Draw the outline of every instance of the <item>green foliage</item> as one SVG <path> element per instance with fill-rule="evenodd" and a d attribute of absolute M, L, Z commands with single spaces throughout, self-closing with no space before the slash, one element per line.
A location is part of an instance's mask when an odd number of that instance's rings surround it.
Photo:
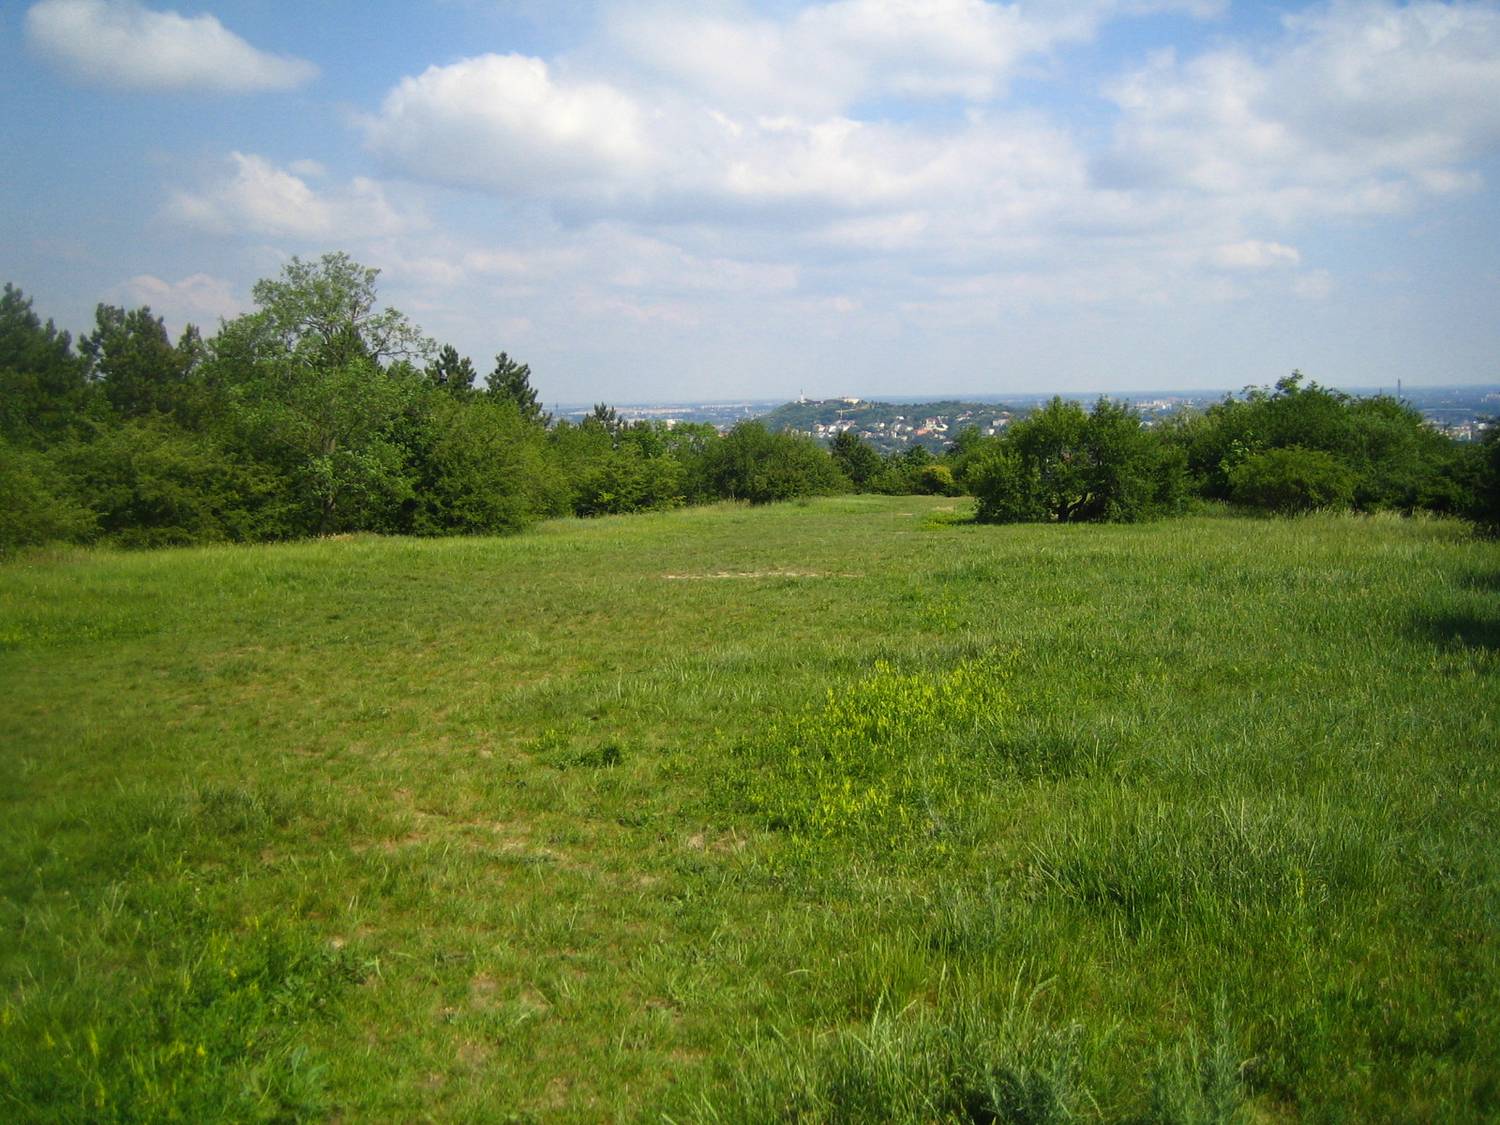
<path fill-rule="evenodd" d="M 920 495 L 925 493 L 921 480 L 924 471 L 938 462 L 926 446 L 915 444 L 902 450 L 888 454 L 884 460 L 881 469 L 871 482 L 871 490 L 888 495 Z"/>
<path fill-rule="evenodd" d="M 947 823 L 996 771 L 1014 710 L 1005 686 L 1014 658 L 990 653 L 938 673 L 904 672 L 879 662 L 871 675 L 841 688 L 828 690 L 823 706 L 776 725 L 755 743 L 750 761 L 750 805 L 772 826 L 805 838 L 856 837 L 875 847 L 902 846 L 927 838 L 942 846 Z"/>
<path fill-rule="evenodd" d="M 1180 511 L 1186 486 L 1183 455 L 1141 427 L 1139 415 L 1130 407 L 1101 398 L 1087 415 L 1079 404 L 1055 398 L 1044 407 L 1009 427 L 1005 434 L 969 456 L 966 484 L 979 500 L 978 517 L 982 522 L 1058 521 L 1131 522 Z"/>
<path fill-rule="evenodd" d="M 50 320 L 44 324 L 32 308 L 32 301 L 7 282 L 0 297 L 0 437 L 19 443 L 38 445 L 78 432 L 91 412 L 92 398 L 86 376 L 86 363 L 73 353 L 70 335 L 57 330 Z"/>
<path fill-rule="evenodd" d="M 1347 508 L 1354 497 L 1355 475 L 1328 452 L 1293 446 L 1268 449 L 1249 456 L 1229 471 L 1230 496 L 1237 503 L 1286 515 L 1321 509 Z"/>
<path fill-rule="evenodd" d="M 90 539 L 96 531 L 95 515 L 73 497 L 70 481 L 49 457 L 41 452 L 14 446 L 0 438 L 0 558 L 19 547 L 53 542 L 75 542 Z"/>
<path fill-rule="evenodd" d="M 1469 513 L 1481 526 L 1493 533 L 1500 533 L 1500 419 L 1493 419 L 1486 433 L 1482 448 L 1482 457 L 1478 459 L 1476 476 Z"/>
<path fill-rule="evenodd" d="M 446 392 L 435 397 L 426 420 L 425 478 L 415 494 L 418 505 L 411 529 L 420 534 L 499 534 L 517 531 L 529 525 L 548 504 L 542 487 L 552 473 L 544 440 L 535 427 L 526 423 L 510 400 L 483 398 L 461 403 Z"/>
<path fill-rule="evenodd" d="M 686 468 L 682 456 L 693 454 L 691 441 L 673 441 L 665 427 L 648 421 L 626 426 L 615 420 L 606 421 L 599 409 L 580 424 L 558 423 L 548 437 L 568 493 L 567 508 L 577 515 L 590 516 L 668 509 L 684 502 Z"/>
<path fill-rule="evenodd" d="M 96 328 L 79 345 L 90 367 L 92 377 L 100 382 L 105 398 L 116 412 L 126 418 L 150 417 L 155 414 L 175 414 L 182 421 L 192 416 L 195 404 L 194 370 L 204 357 L 202 342 L 195 328 L 186 330 L 177 345 L 172 345 L 163 322 L 145 307 L 129 311 L 101 303 L 96 310 Z"/>
<path fill-rule="evenodd" d="M 474 367 L 451 346 L 439 349 L 397 310 L 380 307 L 375 287 L 378 272 L 336 252 L 310 262 L 294 257 L 279 276 L 254 285 L 257 311 L 229 322 L 206 345 L 190 327 L 174 345 L 151 310 L 97 306 L 95 327 L 74 355 L 69 337 L 35 315 L 30 300 L 9 284 L 0 298 L 0 437 L 7 441 L 5 486 L 12 498 L 3 540 L 10 545 L 97 536 L 136 545 L 286 538 L 337 532 L 485 533 L 516 530 L 544 516 L 621 514 L 726 499 L 759 503 L 847 491 L 947 495 L 974 490 L 984 521 L 1130 521 L 1181 510 L 1187 464 L 1204 495 L 1280 506 L 1347 502 L 1364 509 L 1428 509 L 1497 524 L 1492 450 L 1460 448 L 1423 426 L 1414 412 L 1388 398 L 1353 399 L 1292 377 L 1169 426 L 1163 441 L 1128 408 L 1101 400 L 1090 413 L 1056 400 L 994 441 L 966 426 L 939 460 L 922 444 L 882 459 L 851 431 L 840 432 L 829 455 L 812 442 L 750 422 L 721 437 L 710 427 L 628 424 L 602 402 L 581 424 L 550 427 L 525 365 L 500 352 L 483 394 L 474 393 Z M 1256 459 L 1289 448 L 1334 458 L 1340 473 L 1304 457 Z M 861 415 L 884 405 L 840 403 L 807 407 Z"/>
<path fill-rule="evenodd" d="M 610 455 L 587 464 L 574 477 L 574 510 L 577 515 L 586 516 L 666 509 L 682 503 L 681 487 L 682 473 L 680 465 L 670 456 L 645 456 L 637 445 L 626 443 L 611 450 Z"/>
<path fill-rule="evenodd" d="M 535 390 L 530 383 L 530 365 L 517 362 L 502 351 L 496 357 L 494 368 L 486 378 L 486 393 L 494 398 L 510 402 L 516 409 L 523 420 L 530 424 L 545 426 L 550 420 L 550 415 L 544 415 Z"/>
<path fill-rule="evenodd" d="M 961 494 L 961 489 L 955 480 L 953 470 L 947 464 L 927 464 L 920 469 L 916 477 L 916 493 L 930 495 L 954 496 Z"/>
<path fill-rule="evenodd" d="M 358 264 L 343 252 L 323 254 L 316 263 L 294 256 L 283 268 L 280 278 L 258 280 L 251 292 L 259 311 L 248 318 L 257 347 L 256 360 L 290 362 L 306 367 L 336 369 L 363 360 L 377 365 L 392 360 L 423 357 L 433 349 L 433 343 L 397 309 L 378 308 L 375 281 L 381 271 Z"/>
<path fill-rule="evenodd" d="M 811 439 L 783 433 L 770 433 L 763 424 L 754 421 L 737 424 L 723 439 L 708 446 L 704 452 L 699 470 L 708 493 L 718 497 L 760 504 L 803 496 L 832 494 L 848 489 L 848 481 L 839 471 L 832 458 Z"/>
<path fill-rule="evenodd" d="M 1182 452 L 1203 496 L 1253 504 L 1248 492 L 1235 490 L 1236 471 L 1247 459 L 1266 451 L 1298 448 L 1334 459 L 1348 478 L 1348 495 L 1336 481 L 1331 502 L 1350 504 L 1362 510 L 1412 510 L 1419 507 L 1448 512 L 1463 511 L 1469 497 L 1465 451 L 1425 425 L 1419 413 L 1388 396 L 1357 398 L 1321 386 L 1296 372 L 1269 388 L 1251 388 L 1240 398 L 1229 397 L 1200 415 L 1179 418 L 1166 430 L 1168 440 Z"/>
<path fill-rule="evenodd" d="M 461 357 L 452 345 L 444 345 L 433 360 L 427 366 L 424 373 L 431 384 L 457 397 L 464 397 L 474 392 L 476 373 L 471 361 L 466 357 Z"/>
<path fill-rule="evenodd" d="M 409 369 L 385 371 L 367 359 L 354 359 L 336 366 L 308 366 L 270 361 L 236 373 L 239 382 L 230 409 L 233 442 L 281 476 L 291 521 L 288 534 L 327 534 L 347 530 L 387 528 L 402 504 L 413 496 L 414 483 L 405 448 L 397 441 L 395 429 L 419 388 Z"/>
<path fill-rule="evenodd" d="M 866 489 L 882 468 L 882 461 L 877 451 L 850 430 L 842 430 L 835 437 L 830 447 L 830 453 L 839 468 L 858 490 Z"/>
<path fill-rule="evenodd" d="M 422 354 L 431 343 L 395 309 L 377 309 L 374 281 L 378 271 L 362 267 L 342 254 L 328 254 L 314 264 L 293 257 L 279 280 L 258 282 L 253 291 L 260 309 L 226 325 L 214 342 L 213 377 L 227 389 L 230 444 L 272 469 L 285 483 L 289 534 L 323 534 L 358 529 L 387 530 L 399 526 L 398 514 L 413 497 L 415 475 L 398 431 L 428 381 L 403 360 L 382 367 L 383 359 Z"/>
<path fill-rule="evenodd" d="M 585 427 L 591 427 L 608 434 L 612 440 L 616 439 L 623 427 L 624 423 L 613 406 L 603 402 L 594 404 L 591 413 L 583 419 L 581 425 Z"/>
<path fill-rule="evenodd" d="M 968 487 L 979 499 L 976 517 L 983 522 L 1000 523 L 1037 522 L 1048 518 L 1049 514 L 1042 498 L 1039 475 L 1020 453 L 1003 442 L 997 442 L 971 459 L 966 480 Z"/>
<path fill-rule="evenodd" d="M 239 462 L 208 437 L 187 432 L 167 419 L 134 419 L 101 429 L 91 441 L 75 441 L 54 449 L 53 456 L 83 504 L 92 510 L 97 531 L 114 543 L 130 546 L 155 546 L 266 538 L 275 533 L 277 480 L 256 464 Z"/>

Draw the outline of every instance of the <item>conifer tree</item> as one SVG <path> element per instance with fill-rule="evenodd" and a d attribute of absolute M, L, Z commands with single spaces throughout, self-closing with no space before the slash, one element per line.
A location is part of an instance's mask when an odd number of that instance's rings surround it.
<path fill-rule="evenodd" d="M 440 350 L 437 357 L 426 366 L 425 373 L 431 383 L 459 397 L 465 396 L 473 391 L 476 373 L 471 361 L 466 357 L 461 357 L 454 346 L 444 345 Z"/>
<path fill-rule="evenodd" d="M 544 414 L 538 401 L 535 389 L 531 386 L 529 365 L 516 362 L 503 351 L 497 355 L 494 369 L 487 377 L 486 383 L 487 393 L 494 397 L 511 401 L 515 404 L 524 420 L 531 424 L 547 425 L 552 417 Z"/>

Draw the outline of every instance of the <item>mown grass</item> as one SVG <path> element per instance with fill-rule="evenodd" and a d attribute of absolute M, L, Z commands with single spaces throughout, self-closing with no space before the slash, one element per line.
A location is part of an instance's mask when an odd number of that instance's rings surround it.
<path fill-rule="evenodd" d="M 1500 549 L 1447 522 L 1330 516 L 1273 522 L 1212 515 L 1140 527 L 977 527 L 939 500 L 846 498 L 753 510 L 734 506 L 547 526 L 508 540 L 347 540 L 252 548 L 34 554 L 0 570 L 0 1115 L 9 1120 L 574 1120 L 1429 1121 L 1500 1117 L 1500 889 L 1495 832 Z"/>

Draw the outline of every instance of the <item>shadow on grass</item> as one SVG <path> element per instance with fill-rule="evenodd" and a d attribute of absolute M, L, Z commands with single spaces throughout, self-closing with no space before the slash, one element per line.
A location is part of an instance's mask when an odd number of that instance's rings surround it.
<path fill-rule="evenodd" d="M 1500 571 L 1484 571 L 1469 574 L 1461 580 L 1463 585 L 1471 589 L 1492 593 L 1500 593 Z"/>
<path fill-rule="evenodd" d="M 976 525 L 980 523 L 977 517 L 977 507 L 958 498 L 951 506 L 944 505 L 930 510 L 924 517 L 923 526 L 930 528 L 962 527 Z"/>
<path fill-rule="evenodd" d="M 1490 652 L 1500 651 L 1500 619 L 1471 612 L 1453 612 L 1451 613 L 1422 615 L 1415 619 L 1414 628 L 1418 635 L 1440 646 L 1480 649 Z"/>

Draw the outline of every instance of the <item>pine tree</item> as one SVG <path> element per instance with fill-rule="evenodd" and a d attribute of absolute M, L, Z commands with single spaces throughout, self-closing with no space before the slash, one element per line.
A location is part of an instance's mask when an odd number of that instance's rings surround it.
<path fill-rule="evenodd" d="M 431 383 L 461 398 L 473 391 L 476 373 L 471 361 L 466 357 L 461 357 L 452 345 L 444 345 L 436 358 L 425 368 L 425 374 Z"/>
<path fill-rule="evenodd" d="M 545 425 L 551 421 L 551 415 L 543 413 L 535 390 L 529 382 L 530 371 L 529 365 L 515 362 L 504 351 L 497 355 L 494 369 L 488 376 L 486 382 L 487 393 L 495 398 L 507 399 L 515 403 L 523 419 L 529 423 Z"/>

